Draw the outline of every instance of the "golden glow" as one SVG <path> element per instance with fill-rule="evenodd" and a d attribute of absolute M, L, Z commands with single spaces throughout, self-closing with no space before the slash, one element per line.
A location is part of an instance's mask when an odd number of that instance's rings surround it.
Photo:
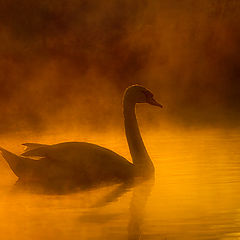
<path fill-rule="evenodd" d="M 240 117 L 240 30 L 240 0 L 111 0 L 103 1 L 72 0 L 58 1 L 12 0 L 0 3 L 0 146 L 16 153 L 22 153 L 21 143 L 32 142 L 51 144 L 68 141 L 88 141 L 104 146 L 130 159 L 130 155 L 123 131 L 122 106 L 122 95 L 127 86 L 138 83 L 152 90 L 155 98 L 165 107 L 161 110 L 147 106 L 137 106 L 137 115 L 144 141 L 156 168 L 155 186 L 150 182 L 130 189 L 116 200 L 104 203 L 103 198 L 121 186 L 115 186 L 64 195 L 44 195 L 17 189 L 13 186 L 17 179 L 0 155 L 0 239 L 7 240 L 100 240 L 135 240 L 142 234 L 144 240 L 227 240 L 240 239 L 240 130 L 234 128 L 239 127 Z"/>
<path fill-rule="evenodd" d="M 14 190 L 13 185 L 15 178 L 1 158 L 0 201 L 0 235 L 2 239 L 9 239 L 30 240 L 51 239 L 56 238 L 60 240 L 75 239 L 127 239 L 128 235 L 133 237 L 142 234 L 148 239 L 217 239 L 238 239 L 240 232 L 239 212 L 240 206 L 240 152 L 239 148 L 240 140 L 240 131 L 232 131 L 208 130 L 210 131 L 186 130 L 178 131 L 171 130 L 167 131 L 157 131 L 151 134 L 144 134 L 145 143 L 154 162 L 156 169 L 155 183 L 152 187 L 146 183 L 128 190 L 120 197 L 99 207 L 92 207 L 112 191 L 118 187 L 118 185 L 65 195 L 44 195 Z M 124 156 L 129 157 L 123 134 L 111 133 L 104 135 L 92 135 L 89 141 L 98 143 L 116 151 Z M 56 136 L 46 135 L 40 138 L 41 142 L 53 143 L 62 141 L 75 140 L 74 134 L 65 134 Z M 22 139 L 13 140 L 11 145 L 20 144 Z M 83 140 L 87 141 L 87 135 L 83 135 Z M 10 144 L 11 138 L 4 140 Z M 12 149 L 14 151 L 21 151 L 19 149 Z"/>

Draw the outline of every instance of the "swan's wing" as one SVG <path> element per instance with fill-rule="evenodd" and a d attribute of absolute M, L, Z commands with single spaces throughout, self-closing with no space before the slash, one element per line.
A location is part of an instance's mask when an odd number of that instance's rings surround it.
<path fill-rule="evenodd" d="M 107 164 L 111 164 L 113 165 L 120 161 L 122 164 L 131 165 L 126 159 L 114 152 L 110 150 L 100 146 L 94 144 L 83 142 L 64 142 L 66 143 L 61 143 L 53 145 L 48 145 L 33 149 L 23 153 L 22 156 L 38 157 L 42 157 L 53 160 L 63 162 L 73 163 L 80 162 L 86 162 L 91 168 L 91 164 L 95 165 L 97 164 L 102 165 Z"/>
<path fill-rule="evenodd" d="M 22 156 L 39 157 L 45 157 L 49 159 L 62 160 L 66 158 L 72 157 L 76 151 L 77 149 L 77 152 L 81 151 L 83 147 L 82 144 L 84 143 L 68 142 L 64 142 L 66 143 L 61 143 L 53 145 L 43 145 L 39 144 L 38 146 L 31 143 L 26 145 L 32 147 L 32 149 L 30 149 L 21 154 Z"/>
<path fill-rule="evenodd" d="M 20 154 L 23 156 L 36 157 L 46 157 L 48 155 L 49 149 L 50 146 L 48 145 L 43 145 L 39 144 L 38 148 L 35 144 L 35 147 L 29 147 L 28 145 L 24 144 L 22 144 L 27 146 L 27 147 L 24 152 L 24 153 Z"/>
<path fill-rule="evenodd" d="M 31 143 L 24 143 L 21 145 L 25 146 L 24 152 L 25 152 L 38 148 L 47 146 L 49 146 L 45 144 Z"/>

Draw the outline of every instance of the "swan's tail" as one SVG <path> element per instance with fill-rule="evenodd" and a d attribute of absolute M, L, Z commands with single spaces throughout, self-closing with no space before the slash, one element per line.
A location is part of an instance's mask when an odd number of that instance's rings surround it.
<path fill-rule="evenodd" d="M 5 159 L 12 170 L 15 174 L 16 176 L 20 177 L 21 173 L 21 157 L 18 156 L 12 153 L 1 147 L 0 146 L 0 150 L 4 159 Z"/>

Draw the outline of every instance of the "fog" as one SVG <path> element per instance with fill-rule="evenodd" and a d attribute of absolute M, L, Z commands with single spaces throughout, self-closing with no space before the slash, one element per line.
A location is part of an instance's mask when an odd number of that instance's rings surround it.
<path fill-rule="evenodd" d="M 141 122 L 152 129 L 166 125 L 173 125 L 177 127 L 234 127 L 238 126 L 239 114 L 240 82 L 239 84 L 240 68 L 239 46 L 240 36 L 238 29 L 240 17 L 240 2 L 233 0 L 221 0 L 147 1 L 143 0 L 139 1 L 116 0 L 104 1 L 67 0 L 54 1 L 14 0 L 0 2 L 0 42 L 0 130 L 2 134 L 20 131 L 40 132 L 52 130 L 78 131 L 89 130 L 95 132 L 122 128 L 122 94 L 127 86 L 137 83 L 151 89 L 155 96 L 165 107 L 161 112 L 150 106 L 138 107 Z"/>
<path fill-rule="evenodd" d="M 132 158 L 125 137 L 122 112 L 122 97 L 125 89 L 131 84 L 141 84 L 152 91 L 156 100 L 163 105 L 163 109 L 145 104 L 137 105 L 137 115 L 143 139 L 155 168 L 155 179 L 141 183 L 134 179 L 134 185 L 118 184 L 96 188 L 81 187 L 74 189 L 68 184 L 74 177 L 64 178 L 60 176 L 83 176 L 83 182 L 90 183 L 91 177 L 98 179 L 109 165 L 105 157 L 97 172 L 98 157 L 84 167 L 76 167 L 67 161 L 54 161 L 61 159 L 74 159 L 74 151 L 67 151 L 55 158 L 40 158 L 38 167 L 29 168 L 37 174 L 25 174 L 31 177 L 18 180 L 10 166 L 25 170 L 24 163 L 28 159 L 16 161 L 15 156 L 2 149 L 4 157 L 0 156 L 0 239 L 10 240 L 73 239 L 162 239 L 211 240 L 240 238 L 239 210 L 240 206 L 240 148 L 239 122 L 240 118 L 240 34 L 239 30 L 240 16 L 240 0 L 110 0 L 104 1 L 88 0 L 0 0 L 0 146 L 16 154 L 24 152 L 21 143 L 28 142 L 50 144 L 73 141 L 91 142 L 112 150 L 132 162 Z M 87 157 L 79 152 L 76 163 L 84 162 Z M 121 171 L 116 164 L 112 168 L 117 174 Z M 7 164 L 15 161 L 17 166 Z M 64 175 L 68 170 L 70 175 Z"/>

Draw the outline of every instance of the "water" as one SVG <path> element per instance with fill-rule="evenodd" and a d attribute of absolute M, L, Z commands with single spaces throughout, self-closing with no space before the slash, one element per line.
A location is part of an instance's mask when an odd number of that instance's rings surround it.
<path fill-rule="evenodd" d="M 131 188 L 126 188 L 120 185 L 109 186 L 104 188 L 62 195 L 39 194 L 14 190 L 13 186 L 16 179 L 2 159 L 0 161 L 0 173 L 2 177 L 0 181 L 0 239 L 9 240 L 19 239 L 24 240 L 56 239 L 60 240 L 79 239 L 83 240 L 110 239 L 140 239 L 185 240 L 208 240 L 212 239 L 227 240 L 240 239 L 240 131 L 211 130 L 211 131 L 176 131 L 156 132 L 152 134 L 144 134 L 145 142 L 156 167 L 156 174 L 155 181 L 148 181 Z M 104 137 L 92 140 L 112 149 L 125 156 L 130 157 L 124 139 Z M 21 143 L 19 138 L 14 143 Z M 8 138 L 8 145 L 12 146 Z M 49 137 L 48 142 L 53 141 Z M 21 148 L 16 148 L 17 152 Z"/>

